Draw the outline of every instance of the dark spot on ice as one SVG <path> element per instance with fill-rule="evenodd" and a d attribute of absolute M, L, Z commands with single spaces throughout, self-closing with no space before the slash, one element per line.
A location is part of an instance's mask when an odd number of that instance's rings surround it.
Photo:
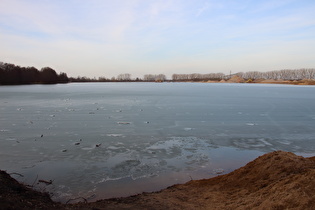
<path fill-rule="evenodd" d="M 43 137 L 43 134 L 40 136 Z"/>
<path fill-rule="evenodd" d="M 67 149 L 63 149 L 65 150 L 62 150 L 62 152 L 67 152 Z"/>
<path fill-rule="evenodd" d="M 80 143 L 78 142 L 76 143 L 74 144 L 76 145 L 80 145 Z"/>
<path fill-rule="evenodd" d="M 100 144 L 97 144 L 96 147 L 100 147 L 101 146 L 101 142 Z"/>

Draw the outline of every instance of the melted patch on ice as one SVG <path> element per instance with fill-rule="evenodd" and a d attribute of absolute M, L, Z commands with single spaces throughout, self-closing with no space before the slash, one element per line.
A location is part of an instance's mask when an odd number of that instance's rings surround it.
<path fill-rule="evenodd" d="M 117 150 L 122 148 L 114 146 L 110 146 L 108 147 L 107 148 L 107 149 L 112 150 Z"/>
<path fill-rule="evenodd" d="M 121 134 L 108 134 L 105 136 L 116 137 L 123 137 L 125 135 Z"/>
<path fill-rule="evenodd" d="M 262 138 L 255 139 L 257 138 L 249 138 L 247 139 L 243 138 L 241 139 L 236 139 L 232 141 L 235 146 L 242 148 L 250 149 L 251 148 L 258 148 L 269 147 L 273 145 L 266 139 Z"/>
<path fill-rule="evenodd" d="M 290 145 L 292 143 L 290 141 L 284 140 L 280 140 L 282 141 L 277 141 L 280 143 L 286 145 Z"/>
<path fill-rule="evenodd" d="M 213 173 L 216 174 L 220 174 L 224 173 L 224 169 L 220 168 L 215 168 L 217 169 L 213 169 Z"/>
<path fill-rule="evenodd" d="M 98 181 L 96 181 L 96 183 L 100 183 L 108 181 L 118 180 L 126 178 L 130 178 L 134 180 L 147 177 L 157 176 L 157 171 L 154 165 L 143 163 L 139 160 L 130 159 L 121 162 L 110 168 L 110 174 L 106 175 L 107 176 L 102 178 Z"/>
<path fill-rule="evenodd" d="M 83 150 L 91 150 L 95 149 L 95 146 L 91 147 L 86 147 L 80 148 Z"/>

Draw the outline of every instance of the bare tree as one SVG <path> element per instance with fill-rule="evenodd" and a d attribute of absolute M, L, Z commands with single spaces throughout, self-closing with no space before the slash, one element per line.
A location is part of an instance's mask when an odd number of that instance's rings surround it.
<path fill-rule="evenodd" d="M 152 74 L 146 74 L 145 76 L 144 74 L 143 80 L 146 81 L 158 81 L 162 82 L 166 80 L 167 79 L 165 75 L 163 74 L 154 75 Z"/>
<path fill-rule="evenodd" d="M 194 73 L 192 74 L 173 74 L 172 76 L 172 80 L 175 81 L 194 81 L 211 80 L 220 80 L 224 78 L 226 76 L 222 73 L 214 73 L 204 74 Z"/>
<path fill-rule="evenodd" d="M 116 80 L 121 81 L 130 81 L 131 79 L 131 74 L 127 73 L 123 74 L 119 74 L 116 79 Z"/>

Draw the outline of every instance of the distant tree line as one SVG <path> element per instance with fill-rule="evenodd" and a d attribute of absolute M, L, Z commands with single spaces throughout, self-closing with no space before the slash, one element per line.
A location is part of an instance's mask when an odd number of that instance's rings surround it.
<path fill-rule="evenodd" d="M 265 79 L 284 80 L 296 80 L 311 79 L 315 79 L 315 69 L 308 69 L 302 68 L 304 69 L 298 69 L 292 70 L 288 69 L 275 71 L 263 72 L 254 71 L 237 73 L 237 75 L 247 80 L 250 79 L 254 80 L 257 79 Z"/>
<path fill-rule="evenodd" d="M 76 77 L 70 77 L 70 82 L 127 82 L 142 81 L 141 79 L 137 78 L 135 80 L 131 78 L 131 74 L 127 73 L 123 74 L 120 74 L 116 77 L 112 77 L 111 79 L 104 77 L 93 78 L 85 77 L 86 76 L 82 77 L 79 76 L 75 78 Z"/>
<path fill-rule="evenodd" d="M 148 81 L 152 82 L 153 81 L 158 82 L 162 82 L 167 80 L 166 76 L 163 74 L 154 75 L 152 74 L 148 74 L 144 75 L 143 79 L 144 81 Z"/>
<path fill-rule="evenodd" d="M 204 74 L 195 73 L 191 74 L 173 74 L 172 76 L 172 80 L 175 81 L 201 81 L 212 80 L 216 81 L 217 80 L 219 81 L 227 77 L 226 76 L 226 75 L 222 73 L 214 73 Z"/>
<path fill-rule="evenodd" d="M 252 71 L 248 72 L 240 72 L 232 75 L 237 75 L 242 78 L 246 80 L 268 79 L 281 80 L 292 80 L 315 79 L 315 69 L 309 68 L 311 69 L 307 69 L 303 68 L 304 69 L 300 69 L 290 70 L 291 69 L 280 70 L 265 72 Z M 202 74 L 195 73 L 191 74 L 173 74 L 172 76 L 172 80 L 175 81 L 204 81 L 211 80 L 215 81 L 215 80 L 219 81 L 223 79 L 228 79 L 232 76 L 230 75 L 226 75 L 222 73 L 218 73 Z"/>
<path fill-rule="evenodd" d="M 77 77 L 69 77 L 69 81 L 72 82 L 81 82 L 79 83 L 88 82 L 106 82 L 107 80 L 108 79 L 104 78 L 106 80 L 100 80 L 95 78 L 91 78 L 84 76 L 83 77 L 79 76 Z"/>
<path fill-rule="evenodd" d="M 154 75 L 152 74 L 147 74 L 142 77 L 144 78 L 138 78 L 133 79 L 131 74 L 127 73 L 123 73 L 125 74 L 120 74 L 115 77 L 108 78 L 104 77 L 95 78 L 83 77 L 71 77 L 69 78 L 70 82 L 162 82 L 167 80 L 167 77 L 163 74 Z"/>
<path fill-rule="evenodd" d="M 0 85 L 9 85 L 32 84 L 48 84 L 65 83 L 69 82 L 69 80 L 66 73 L 63 73 L 57 74 L 55 70 L 49 67 L 45 67 L 40 70 L 39 70 L 34 67 L 21 67 L 13 64 L 0 62 Z"/>

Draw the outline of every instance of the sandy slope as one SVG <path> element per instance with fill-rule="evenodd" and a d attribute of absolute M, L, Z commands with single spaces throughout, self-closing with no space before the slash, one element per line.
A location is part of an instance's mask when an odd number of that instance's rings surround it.
<path fill-rule="evenodd" d="M 58 205 L 58 208 L 71 209 L 315 209 L 315 158 L 304 158 L 291 153 L 280 151 L 276 151 L 262 156 L 247 164 L 247 165 L 228 174 L 209 179 L 191 181 L 185 184 L 179 185 L 175 185 L 159 192 L 153 193 L 145 193 L 127 198 L 123 198 L 104 200 L 92 203 L 82 203 L 71 205 L 61 205 L 45 201 L 47 205 L 46 208 Z M 2 177 L 0 180 L 0 205 L 6 204 L 9 197 L 2 192 Z M 19 195 L 10 194 L 15 197 L 20 206 L 27 205 L 27 200 L 20 199 Z M 40 207 L 41 198 L 39 200 L 37 206 Z M 33 199 L 29 202 L 36 202 Z"/>

